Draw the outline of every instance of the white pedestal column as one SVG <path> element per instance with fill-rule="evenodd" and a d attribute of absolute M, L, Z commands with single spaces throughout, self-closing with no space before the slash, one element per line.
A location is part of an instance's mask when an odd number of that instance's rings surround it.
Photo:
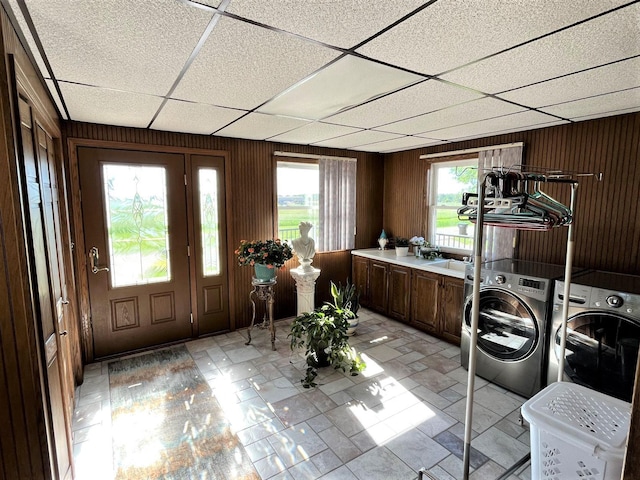
<path fill-rule="evenodd" d="M 301 266 L 295 269 L 289 270 L 296 283 L 297 297 L 297 315 L 300 315 L 305 312 L 311 312 L 314 310 L 315 300 L 315 283 L 321 272 L 321 269 L 316 269 L 309 265 L 305 266 Z"/>

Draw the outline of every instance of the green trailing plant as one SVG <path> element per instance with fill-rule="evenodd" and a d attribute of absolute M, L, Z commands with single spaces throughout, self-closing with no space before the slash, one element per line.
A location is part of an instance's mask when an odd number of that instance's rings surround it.
<path fill-rule="evenodd" d="M 334 302 L 328 302 L 311 312 L 306 312 L 295 318 L 292 324 L 289 336 L 291 340 L 291 349 L 305 348 L 307 368 L 305 378 L 301 380 L 304 387 L 309 388 L 317 385 L 314 381 L 317 376 L 317 368 L 330 365 L 345 372 L 348 370 L 352 375 L 356 375 L 367 367 L 353 347 L 349 346 L 347 331 L 349 327 L 349 320 L 355 318 L 355 313 L 344 305 L 344 291 L 340 296 L 340 289 L 331 281 L 331 292 Z"/>

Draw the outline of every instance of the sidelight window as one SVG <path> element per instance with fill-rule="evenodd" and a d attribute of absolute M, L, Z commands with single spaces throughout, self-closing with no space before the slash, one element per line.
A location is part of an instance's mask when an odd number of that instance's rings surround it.
<path fill-rule="evenodd" d="M 205 276 L 211 276 L 220 275 L 221 271 L 220 258 L 220 230 L 218 197 L 219 197 L 218 173 L 216 169 L 208 168 L 199 168 L 198 173 L 199 200 L 201 243 L 201 251 L 203 274 Z"/>

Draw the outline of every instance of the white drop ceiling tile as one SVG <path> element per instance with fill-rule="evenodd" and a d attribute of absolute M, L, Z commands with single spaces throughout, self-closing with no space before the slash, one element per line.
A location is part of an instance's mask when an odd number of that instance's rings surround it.
<path fill-rule="evenodd" d="M 142 128 L 146 128 L 161 104 L 162 98 L 153 96 L 67 83 L 60 83 L 61 91 L 69 111 L 70 119 L 76 121 Z"/>
<path fill-rule="evenodd" d="M 597 114 L 598 115 L 625 109 L 640 107 L 640 87 L 618 92 L 596 96 L 584 99 L 559 104 L 543 108 L 540 110 L 546 112 L 566 118 L 573 119 Z"/>
<path fill-rule="evenodd" d="M 216 136 L 220 136 L 258 140 L 262 140 L 294 129 L 302 126 L 310 122 L 303 120 L 269 115 L 257 113 L 251 113 L 215 133 Z"/>
<path fill-rule="evenodd" d="M 45 79 L 46 84 L 49 91 L 55 103 L 61 118 L 66 120 L 67 116 L 64 109 L 59 95 L 55 87 L 53 80 L 49 79 Z"/>
<path fill-rule="evenodd" d="M 359 53 L 422 73 L 437 74 L 489 55 L 597 14 L 624 3 L 626 0 L 607 0 L 603 1 L 583 0 L 564 2 L 549 0 L 498 2 L 494 0 L 449 0 L 436 2 L 410 18 L 357 49 Z"/>
<path fill-rule="evenodd" d="M 50 76 L 48 72 L 45 64 L 34 40 L 33 36 L 30 31 L 23 15 L 19 7 L 17 0 L 8 0 L 11 9 L 18 23 L 19 28 L 25 37 L 29 49 L 33 55 L 39 70 L 45 78 Z"/>
<path fill-rule="evenodd" d="M 435 131 L 429 132 L 429 137 L 445 140 L 456 140 L 494 135 L 498 132 L 502 133 L 506 132 L 526 130 L 568 122 L 534 111 L 526 111 L 495 118 L 456 126 Z"/>
<path fill-rule="evenodd" d="M 173 96 L 184 100 L 250 110 L 268 100 L 315 71 L 338 56 L 338 52 L 303 40 L 233 19 L 221 17 L 202 49 L 175 90 Z"/>
<path fill-rule="evenodd" d="M 422 77 L 353 56 L 349 55 L 340 59 L 331 65 L 304 81 L 291 88 L 259 108 L 259 112 L 284 115 L 313 120 L 321 119 L 348 107 L 356 105 L 376 97 L 422 80 Z"/>
<path fill-rule="evenodd" d="M 629 113 L 640 112 L 640 107 L 630 107 L 630 108 L 598 114 L 588 115 L 571 119 L 577 122 L 582 121 L 593 119 L 603 118 L 608 116 L 628 114 Z"/>
<path fill-rule="evenodd" d="M 552 35 L 445 75 L 441 78 L 488 93 L 495 93 L 532 84 L 541 81 L 614 61 L 636 56 L 640 53 L 640 4 L 635 4 Z"/>
<path fill-rule="evenodd" d="M 521 104 L 536 108 L 579 99 L 611 92 L 640 86 L 640 56 L 636 58 L 608 65 L 526 87 L 500 94 L 498 96 Z"/>
<path fill-rule="evenodd" d="M 356 147 L 367 144 L 401 138 L 401 135 L 371 130 L 364 130 L 355 133 L 315 143 L 314 145 L 327 147 L 340 148 L 349 148 Z"/>
<path fill-rule="evenodd" d="M 428 80 L 417 85 L 411 86 L 400 91 L 330 117 L 326 121 L 333 123 L 357 127 L 370 128 L 386 124 L 410 117 L 430 112 L 479 98 L 483 95 L 463 88 L 434 80 Z"/>
<path fill-rule="evenodd" d="M 314 122 L 291 131 L 269 138 L 268 141 L 299 144 L 310 144 L 315 143 L 332 138 L 357 132 L 359 129 L 349 127 L 333 125 L 319 122 Z"/>
<path fill-rule="evenodd" d="M 160 95 L 166 94 L 180 72 L 212 16 L 212 13 L 172 0 L 156 0 L 152 2 L 121 0 L 90 0 L 70 2 L 66 0 L 25 0 L 57 79 L 97 86 Z"/>
<path fill-rule="evenodd" d="M 174 100 L 168 100 L 154 121 L 150 128 L 159 130 L 200 134 L 209 135 L 245 114 L 246 111 L 231 109 L 204 104 L 200 104 Z"/>
<path fill-rule="evenodd" d="M 463 124 L 522 111 L 524 108 L 505 102 L 488 97 L 476 100 L 420 116 L 397 122 L 379 127 L 379 130 L 410 135 L 422 133 L 456 125 Z"/>
<path fill-rule="evenodd" d="M 445 142 L 439 140 L 429 139 L 410 136 L 405 136 L 396 139 L 364 145 L 354 148 L 355 150 L 385 153 L 405 150 L 441 144 Z"/>
<path fill-rule="evenodd" d="M 327 44 L 346 48 L 350 48 L 365 40 L 392 23 L 398 20 L 423 4 L 424 0 L 361 0 L 339 1 L 315 0 L 267 2 L 263 0 L 233 0 L 226 11 L 285 31 L 298 34 Z"/>

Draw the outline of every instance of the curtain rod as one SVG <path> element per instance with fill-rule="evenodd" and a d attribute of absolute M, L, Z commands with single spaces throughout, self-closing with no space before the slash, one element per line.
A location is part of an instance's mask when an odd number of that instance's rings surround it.
<path fill-rule="evenodd" d="M 306 154 L 289 152 L 275 151 L 273 155 L 277 156 L 295 158 L 301 158 L 320 159 L 322 158 L 347 161 L 357 161 L 357 158 L 347 157 L 342 157 L 326 155 L 322 155 Z"/>
<path fill-rule="evenodd" d="M 524 147 L 524 142 L 516 142 L 514 143 L 504 144 L 491 146 L 474 148 L 468 149 L 436 153 L 420 155 L 419 159 L 424 159 L 437 158 L 441 157 L 459 155 L 463 154 L 480 152 L 490 150 L 515 147 L 521 146 Z"/>

